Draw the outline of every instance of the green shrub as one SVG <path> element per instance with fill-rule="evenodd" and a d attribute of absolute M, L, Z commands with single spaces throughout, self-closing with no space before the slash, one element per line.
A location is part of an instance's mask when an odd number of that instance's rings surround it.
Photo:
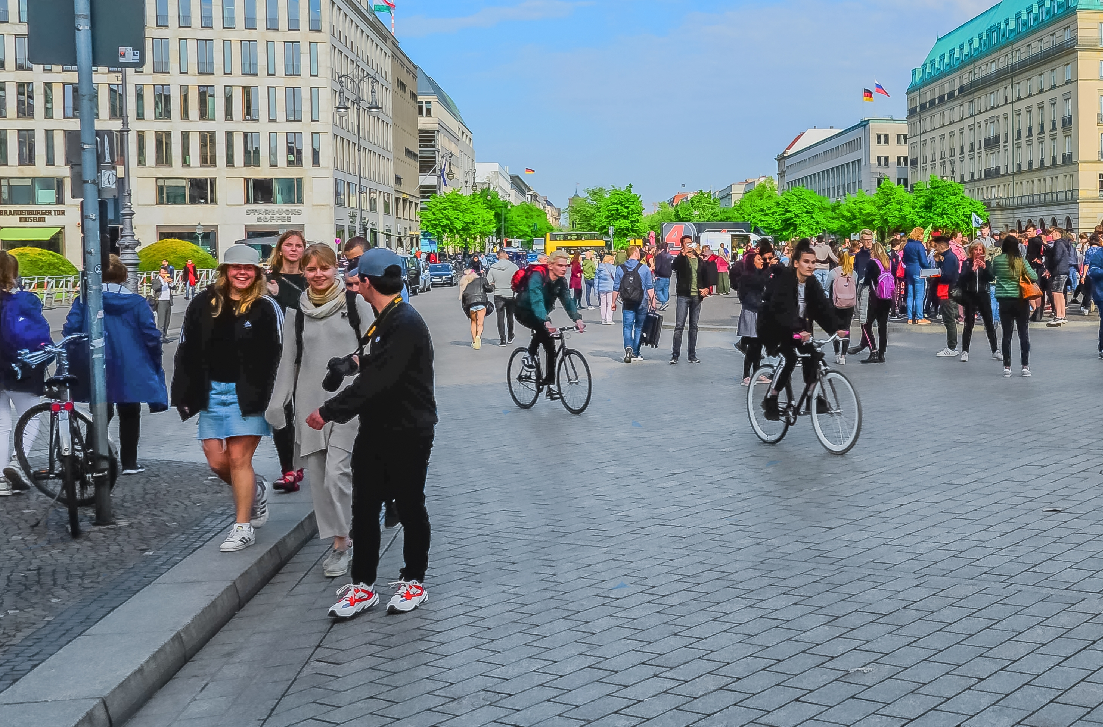
<path fill-rule="evenodd" d="M 19 276 L 24 277 L 47 276 L 68 276 L 80 274 L 78 270 L 68 259 L 61 255 L 45 249 L 33 247 L 22 247 L 7 251 L 19 261 Z"/>
<path fill-rule="evenodd" d="M 142 247 L 137 250 L 140 272 L 151 272 L 159 269 L 161 261 L 167 259 L 176 270 L 181 270 L 190 258 L 198 269 L 212 269 L 217 267 L 217 261 L 207 252 L 202 248 L 187 241 L 169 238 Z"/>

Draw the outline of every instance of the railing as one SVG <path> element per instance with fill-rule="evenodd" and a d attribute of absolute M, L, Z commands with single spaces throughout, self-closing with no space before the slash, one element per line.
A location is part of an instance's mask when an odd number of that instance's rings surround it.
<path fill-rule="evenodd" d="M 1061 159 L 1061 164 L 1068 164 L 1072 162 L 1072 153 L 1063 153 Z"/>
<path fill-rule="evenodd" d="M 1033 127 L 1029 127 L 1028 126 L 1026 135 L 1028 139 L 1033 137 Z"/>
<path fill-rule="evenodd" d="M 1042 204 L 1053 204 L 1078 201 L 1079 195 L 1079 189 L 1007 197 L 990 198 L 984 201 L 989 207 L 1008 207 L 1012 208 L 1025 207 L 1031 207 Z"/>
<path fill-rule="evenodd" d="M 986 150 L 994 148 L 998 148 L 1000 144 L 1000 134 L 995 134 L 995 135 L 987 137 L 983 139 L 983 148 Z"/>
<path fill-rule="evenodd" d="M 976 88 L 989 85 L 997 80 L 1016 74 L 1025 69 L 1042 63 L 1054 56 L 1076 47 L 1078 37 L 1074 36 L 1067 40 L 1061 41 L 1046 49 L 1021 60 L 1005 66 L 991 73 L 983 75 L 971 82 L 958 87 L 958 95 L 971 91 Z M 938 74 L 929 80 L 933 80 L 943 74 Z"/>
<path fill-rule="evenodd" d="M 1068 128 L 1073 125 L 1073 119 L 1072 115 L 1062 116 L 1062 129 Z"/>
<path fill-rule="evenodd" d="M 80 295 L 80 275 L 72 276 L 27 276 L 20 279 L 22 289 L 38 296 L 47 309 L 71 305 L 72 301 Z M 150 295 L 152 282 L 155 272 L 143 272 L 138 274 L 138 292 L 145 296 Z M 198 280 L 197 288 L 203 288 L 214 282 L 216 270 L 212 269 L 198 270 Z M 174 285 L 178 293 L 184 292 L 184 270 L 176 270 L 174 278 Z"/>
<path fill-rule="evenodd" d="M 998 167 L 988 168 L 985 169 L 983 175 L 985 179 L 992 178 L 1000 176 L 1000 167 L 996 166 Z"/>

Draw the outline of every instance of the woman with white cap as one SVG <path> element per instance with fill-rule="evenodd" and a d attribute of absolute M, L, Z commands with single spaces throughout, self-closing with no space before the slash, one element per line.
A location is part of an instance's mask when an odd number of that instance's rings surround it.
<path fill-rule="evenodd" d="M 254 529 L 268 522 L 267 483 L 254 472 L 252 458 L 261 438 L 272 434 L 264 416 L 271 397 L 282 348 L 283 311 L 276 301 L 266 295 L 266 283 L 257 250 L 243 244 L 234 244 L 224 254 L 215 283 L 193 298 L 185 313 L 172 381 L 171 402 L 184 420 L 199 414 L 198 435 L 211 470 L 232 488 L 236 515 L 235 525 L 220 549 L 225 553 L 243 549 L 255 543 Z"/>

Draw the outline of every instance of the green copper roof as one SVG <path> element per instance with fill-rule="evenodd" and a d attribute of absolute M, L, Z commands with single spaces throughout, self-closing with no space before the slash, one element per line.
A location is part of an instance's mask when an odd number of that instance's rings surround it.
<path fill-rule="evenodd" d="M 944 36 L 938 38 L 921 67 L 913 70 L 909 91 L 954 72 L 961 65 L 1002 49 L 1021 35 L 1032 32 L 1045 25 L 1071 15 L 1078 9 L 1103 10 L 1103 0 L 1038 0 L 1032 3 L 1019 0 L 1003 0 Z"/>
<path fill-rule="evenodd" d="M 444 105 L 451 115 L 462 123 L 466 125 L 456 105 L 449 95 L 439 86 L 436 81 L 429 76 L 419 66 L 418 89 L 418 95 L 429 96 L 436 96 L 440 103 Z"/>

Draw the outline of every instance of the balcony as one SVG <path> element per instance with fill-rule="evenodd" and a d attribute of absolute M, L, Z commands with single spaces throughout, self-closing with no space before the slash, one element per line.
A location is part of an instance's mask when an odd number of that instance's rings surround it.
<path fill-rule="evenodd" d="M 994 148 L 998 148 L 1001 142 L 1001 138 L 999 134 L 995 134 L 995 135 L 987 137 L 983 139 L 983 147 L 986 151 Z"/>
<path fill-rule="evenodd" d="M 994 178 L 1000 176 L 1000 167 L 996 167 L 988 168 L 983 171 L 983 178 L 985 179 Z"/>
<path fill-rule="evenodd" d="M 1061 157 L 1061 164 L 1067 164 L 1072 163 L 1072 153 L 1063 153 Z"/>
<path fill-rule="evenodd" d="M 1021 128 L 1016 130 L 1015 137 L 1015 141 L 1021 140 L 1022 136 L 1022 133 Z M 1103 116 L 1103 114 L 1100 115 Z"/>
<path fill-rule="evenodd" d="M 1062 121 L 1061 123 L 1062 129 L 1066 129 L 1072 127 L 1073 123 L 1073 118 L 1070 114 L 1062 117 Z"/>
<path fill-rule="evenodd" d="M 1034 164 L 1033 160 L 1028 160 L 1027 167 L 1028 172 L 1029 171 L 1034 169 Z"/>
<path fill-rule="evenodd" d="M 918 166 L 918 157 L 911 157 L 910 160 L 909 166 L 912 168 L 917 168 Z"/>
<path fill-rule="evenodd" d="M 1022 171 L 1022 165 L 1021 163 L 1017 163 L 1016 166 L 1016 171 L 1017 173 Z"/>
<path fill-rule="evenodd" d="M 1029 127 L 1028 126 L 1026 135 L 1028 139 L 1033 137 L 1033 127 Z"/>
<path fill-rule="evenodd" d="M 1044 122 L 1040 122 L 1037 131 L 1038 135 L 1043 135 L 1045 132 L 1045 127 Z"/>

